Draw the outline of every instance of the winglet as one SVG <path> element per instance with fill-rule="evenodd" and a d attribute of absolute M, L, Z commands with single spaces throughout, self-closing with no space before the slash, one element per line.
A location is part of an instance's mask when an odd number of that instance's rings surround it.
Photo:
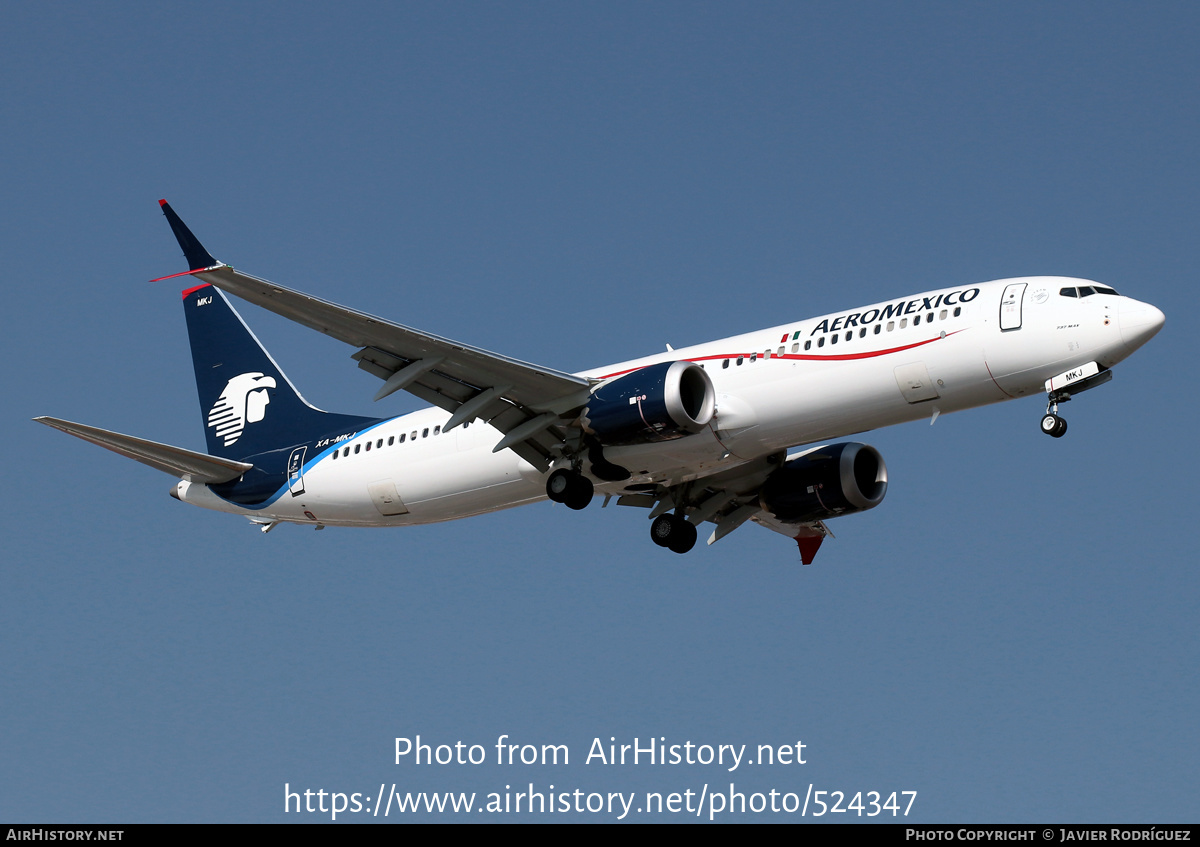
<path fill-rule="evenodd" d="M 169 205 L 165 199 L 160 199 L 160 205 L 187 260 L 191 271 L 206 269 L 220 264 L 203 246 Z"/>

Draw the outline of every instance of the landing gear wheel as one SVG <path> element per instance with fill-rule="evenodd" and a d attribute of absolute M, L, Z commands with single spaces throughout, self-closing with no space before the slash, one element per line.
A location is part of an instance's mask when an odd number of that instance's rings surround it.
<path fill-rule="evenodd" d="M 695 526 L 682 518 L 668 514 L 657 517 L 651 526 L 651 537 L 655 544 L 681 554 L 690 551 L 696 542 L 697 534 Z"/>
<path fill-rule="evenodd" d="M 551 474 L 546 483 L 547 496 L 554 502 L 565 503 L 572 487 L 571 479 L 574 475 L 572 471 L 565 469 L 558 469 Z"/>
<path fill-rule="evenodd" d="M 563 503 L 573 510 L 581 510 L 587 507 L 590 503 L 594 493 L 594 486 L 590 480 L 578 473 L 564 468 L 560 468 L 552 473 L 547 480 L 546 487 L 547 496 L 554 502 Z"/>
<path fill-rule="evenodd" d="M 1041 428 L 1042 432 L 1053 437 L 1058 438 L 1062 437 L 1067 432 L 1067 422 L 1056 414 L 1051 414 L 1047 413 L 1041 420 Z"/>
<path fill-rule="evenodd" d="M 676 532 L 669 543 L 667 548 L 678 554 L 683 554 L 689 552 L 697 542 L 697 529 L 692 523 L 680 518 L 676 518 Z"/>
<path fill-rule="evenodd" d="M 594 485 L 589 479 L 579 474 L 572 474 L 572 485 L 564 502 L 567 507 L 573 510 L 584 510 L 590 503 L 594 494 Z"/>
<path fill-rule="evenodd" d="M 666 547 L 670 542 L 671 537 L 675 530 L 673 518 L 671 515 L 662 515 L 655 519 L 651 526 L 650 531 L 652 541 L 660 547 Z"/>

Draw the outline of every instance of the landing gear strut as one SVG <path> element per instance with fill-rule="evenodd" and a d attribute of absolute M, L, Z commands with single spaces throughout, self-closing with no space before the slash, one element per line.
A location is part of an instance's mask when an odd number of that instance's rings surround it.
<path fill-rule="evenodd" d="M 1069 396 L 1060 397 L 1057 392 L 1051 392 L 1049 396 L 1048 404 L 1046 413 L 1041 420 L 1040 427 L 1042 432 L 1056 438 L 1062 437 L 1067 432 L 1067 421 L 1057 414 L 1059 401 L 1070 399 Z"/>
<path fill-rule="evenodd" d="M 591 481 L 578 472 L 564 468 L 560 468 L 552 473 L 547 480 L 546 487 L 547 495 L 552 501 L 562 503 L 574 510 L 582 510 L 588 506 L 594 494 L 594 487 Z"/>
<path fill-rule="evenodd" d="M 682 517 L 670 514 L 664 514 L 655 519 L 651 526 L 651 536 L 654 543 L 680 554 L 690 551 L 695 545 L 697 538 L 697 531 L 695 526 Z"/>

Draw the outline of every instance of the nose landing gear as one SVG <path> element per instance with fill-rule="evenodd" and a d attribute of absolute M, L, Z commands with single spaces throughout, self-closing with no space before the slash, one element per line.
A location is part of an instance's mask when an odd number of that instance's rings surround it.
<path fill-rule="evenodd" d="M 1061 437 L 1067 432 L 1067 421 L 1056 414 L 1048 412 L 1041 420 L 1041 431 L 1053 437 Z"/>
<path fill-rule="evenodd" d="M 1070 395 L 1056 391 L 1049 392 L 1047 411 L 1041 420 L 1040 427 L 1042 432 L 1053 437 L 1060 438 L 1066 433 L 1068 427 L 1067 421 L 1058 415 L 1058 405 L 1060 401 L 1064 402 L 1070 399 Z"/>
<path fill-rule="evenodd" d="M 1046 413 L 1041 420 L 1040 428 L 1045 434 L 1058 438 L 1063 436 L 1067 430 L 1067 422 L 1057 414 L 1058 404 L 1071 400 L 1074 395 L 1106 383 L 1112 379 L 1112 371 L 1107 367 L 1103 367 L 1097 362 L 1090 362 L 1045 381 L 1048 400 Z"/>

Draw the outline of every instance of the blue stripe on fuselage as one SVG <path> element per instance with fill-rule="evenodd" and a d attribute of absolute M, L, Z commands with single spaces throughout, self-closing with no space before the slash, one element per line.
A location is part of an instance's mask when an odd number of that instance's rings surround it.
<path fill-rule="evenodd" d="M 208 487 L 220 498 L 241 508 L 258 511 L 269 507 L 290 491 L 287 463 L 294 450 L 304 447 L 312 447 L 326 438 L 340 436 L 346 433 L 339 432 L 334 435 L 324 436 L 306 444 L 297 444 L 271 451 L 256 457 L 246 457 L 245 461 L 255 462 L 255 468 L 270 477 L 278 477 L 283 480 L 270 489 L 270 493 L 258 498 L 262 489 L 271 483 L 267 480 L 244 482 L 244 477 L 238 481 Z M 398 419 L 394 418 L 378 419 L 371 425 L 355 431 L 347 437 L 325 448 L 303 464 L 301 474 L 306 474 L 318 463 L 346 445 L 350 441 L 385 424 Z M 282 470 L 270 470 L 259 465 L 262 456 L 278 456 Z M 239 487 L 242 491 L 239 497 Z"/>

